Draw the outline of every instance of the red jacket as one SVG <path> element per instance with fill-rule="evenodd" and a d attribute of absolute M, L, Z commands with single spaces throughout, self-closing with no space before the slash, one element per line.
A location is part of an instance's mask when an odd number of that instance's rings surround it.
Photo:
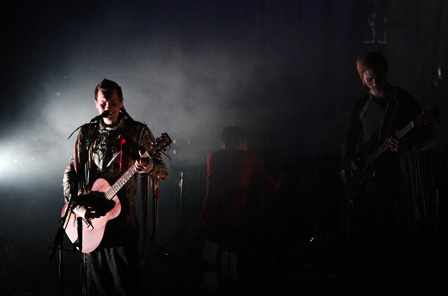
<path fill-rule="evenodd" d="M 277 191 L 281 184 L 275 181 L 268 173 L 261 159 L 257 154 L 237 149 L 223 149 L 216 152 L 209 154 L 207 158 L 207 183 L 206 194 L 201 213 L 201 222 L 204 229 L 213 231 L 224 232 L 239 230 L 244 230 L 253 225 L 255 217 L 259 214 L 261 207 L 261 192 L 266 191 L 271 193 Z"/>

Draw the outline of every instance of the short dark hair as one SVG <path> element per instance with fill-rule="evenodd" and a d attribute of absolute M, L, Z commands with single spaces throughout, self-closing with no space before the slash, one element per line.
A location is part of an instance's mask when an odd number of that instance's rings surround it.
<path fill-rule="evenodd" d="M 363 81 L 363 74 L 366 70 L 370 69 L 377 74 L 381 74 L 382 73 L 387 74 L 388 68 L 388 62 L 387 60 L 381 53 L 372 51 L 362 55 L 357 58 L 356 63 L 358 73 L 362 81 Z"/>
<path fill-rule="evenodd" d="M 108 99 L 112 96 L 115 89 L 120 100 L 124 99 L 123 98 L 122 90 L 121 88 L 116 82 L 109 80 L 105 78 L 96 86 L 95 91 L 95 100 L 97 100 L 98 91 L 101 90 L 104 94 L 106 98 L 107 99 Z"/>
<path fill-rule="evenodd" d="M 236 125 L 232 125 L 232 126 L 225 127 L 222 132 L 221 139 L 222 144 L 227 148 L 233 148 L 237 146 L 245 141 L 247 141 L 247 132 L 241 127 Z"/>

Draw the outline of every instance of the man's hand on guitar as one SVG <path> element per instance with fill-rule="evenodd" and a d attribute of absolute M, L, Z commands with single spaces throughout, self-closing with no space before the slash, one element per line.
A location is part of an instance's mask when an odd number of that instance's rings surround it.
<path fill-rule="evenodd" d="M 136 160 L 134 165 L 137 172 L 143 173 L 147 173 L 151 172 L 154 166 L 154 164 L 149 157 L 142 157 L 143 155 L 139 150 L 140 158 Z"/>
<path fill-rule="evenodd" d="M 357 171 L 360 168 L 365 166 L 365 162 L 364 158 L 358 155 L 354 159 L 350 161 L 350 167 L 353 171 Z"/>
<path fill-rule="evenodd" d="M 393 136 L 389 138 L 388 137 L 388 141 L 390 146 L 390 150 L 394 152 L 398 152 L 399 148 L 399 142 L 397 138 Z"/>
<path fill-rule="evenodd" d="M 139 150 L 140 158 L 141 159 L 136 160 L 135 164 L 134 165 L 136 169 L 137 172 L 142 173 L 150 173 L 151 178 L 152 177 L 156 180 L 162 180 L 166 179 L 167 175 L 167 170 L 160 170 L 160 165 L 159 167 L 155 167 L 154 165 L 154 161 L 150 158 L 144 156 Z"/>
<path fill-rule="evenodd" d="M 83 217 L 89 220 L 103 216 L 113 208 L 116 203 L 112 200 L 108 200 L 105 196 L 104 192 L 93 191 L 88 194 L 79 196 L 75 199 L 74 207 L 74 212 L 78 215 Z"/>

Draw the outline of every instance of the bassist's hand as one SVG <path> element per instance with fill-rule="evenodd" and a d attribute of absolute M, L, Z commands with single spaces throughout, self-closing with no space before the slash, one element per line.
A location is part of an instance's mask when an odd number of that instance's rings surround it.
<path fill-rule="evenodd" d="M 399 142 L 397 138 L 393 136 L 393 137 L 388 138 L 388 141 L 390 146 L 390 150 L 394 152 L 398 152 L 399 148 Z"/>
<path fill-rule="evenodd" d="M 350 167 L 353 171 L 357 171 L 360 168 L 364 166 L 365 166 L 365 160 L 360 156 L 356 156 L 355 158 L 350 161 Z"/>
<path fill-rule="evenodd" d="M 357 171 L 359 167 L 358 166 L 353 159 L 351 162 L 350 160 L 350 167 L 353 171 Z"/>

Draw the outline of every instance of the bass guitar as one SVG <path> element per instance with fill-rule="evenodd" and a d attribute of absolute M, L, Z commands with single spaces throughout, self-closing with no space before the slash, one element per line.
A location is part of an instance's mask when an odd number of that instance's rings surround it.
<path fill-rule="evenodd" d="M 364 160 L 364 166 L 359 168 L 355 171 L 348 169 L 343 169 L 341 172 L 341 177 L 345 188 L 345 193 L 349 195 L 356 195 L 366 180 L 373 178 L 378 171 L 370 166 L 377 158 L 390 148 L 390 144 L 387 140 L 375 148 L 363 158 Z M 410 122 L 395 134 L 396 139 L 400 139 L 414 128 L 418 126 L 428 125 L 439 117 L 439 111 L 437 107 L 433 106 L 422 112 L 415 120 Z"/>
<path fill-rule="evenodd" d="M 136 172 L 136 168 L 132 165 L 112 186 L 104 179 L 100 178 L 95 181 L 91 189 L 92 192 L 100 192 L 104 193 L 104 197 L 109 201 L 113 201 L 115 206 L 103 216 L 89 220 L 83 217 L 79 216 L 73 212 L 67 214 L 65 231 L 71 242 L 75 245 L 80 245 L 79 250 L 84 253 L 88 253 L 94 251 L 98 246 L 102 240 L 107 222 L 117 217 L 121 211 L 121 204 L 117 194 L 120 189 L 127 183 Z M 140 157 L 145 158 L 153 156 L 163 150 L 172 143 L 172 141 L 167 133 L 163 133 L 156 141 L 149 151 L 147 151 Z M 62 210 L 62 218 L 66 215 L 68 204 L 65 204 Z M 78 227 L 81 227 L 82 235 L 81 239 L 78 238 L 79 231 Z M 79 219 L 83 222 L 78 225 Z"/>

